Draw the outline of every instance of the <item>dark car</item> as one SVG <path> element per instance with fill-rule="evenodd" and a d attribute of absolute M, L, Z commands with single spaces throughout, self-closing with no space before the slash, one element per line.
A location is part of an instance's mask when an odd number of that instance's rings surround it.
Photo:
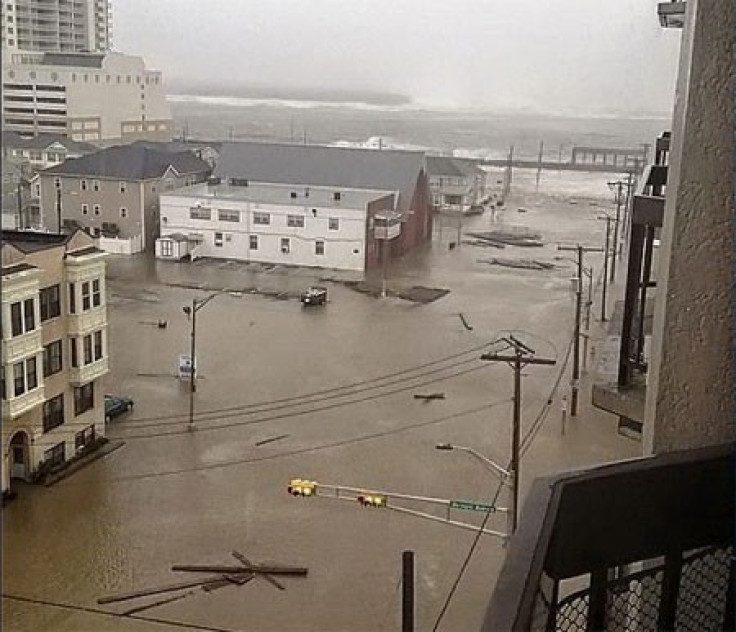
<path fill-rule="evenodd" d="M 320 286 L 312 286 L 301 294 L 301 302 L 305 305 L 325 305 L 327 298 L 327 288 Z"/>
<path fill-rule="evenodd" d="M 127 412 L 133 408 L 133 400 L 128 397 L 121 396 L 105 395 L 105 420 L 109 421 Z"/>

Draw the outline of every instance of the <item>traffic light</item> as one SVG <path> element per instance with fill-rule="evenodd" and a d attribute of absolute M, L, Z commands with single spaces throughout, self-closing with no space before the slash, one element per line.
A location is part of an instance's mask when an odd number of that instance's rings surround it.
<path fill-rule="evenodd" d="M 316 495 L 316 489 L 317 485 L 315 482 L 299 479 L 292 479 L 287 488 L 288 493 L 295 496 L 310 497 Z"/>
<path fill-rule="evenodd" d="M 356 499 L 359 503 L 365 507 L 383 507 L 387 505 L 387 500 L 385 496 L 379 495 L 359 495 Z"/>

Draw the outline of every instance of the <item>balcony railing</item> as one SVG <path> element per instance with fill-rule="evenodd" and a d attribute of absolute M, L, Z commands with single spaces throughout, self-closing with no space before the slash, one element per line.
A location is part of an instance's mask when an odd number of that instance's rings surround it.
<path fill-rule="evenodd" d="M 80 386 L 88 383 L 104 375 L 108 372 L 108 359 L 104 357 L 99 360 L 93 362 L 89 364 L 69 369 L 69 382 L 75 386 Z"/>
<path fill-rule="evenodd" d="M 483 628 L 484 632 L 621 632 L 628 631 L 723 632 L 733 630 L 734 602 L 734 446 L 730 444 L 607 465 L 589 470 L 536 481 L 524 507 L 519 528 L 510 541 L 508 554 L 493 595 Z"/>

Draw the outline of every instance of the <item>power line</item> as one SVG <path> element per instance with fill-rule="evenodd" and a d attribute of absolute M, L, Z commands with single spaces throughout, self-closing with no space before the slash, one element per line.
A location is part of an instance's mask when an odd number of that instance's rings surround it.
<path fill-rule="evenodd" d="M 134 480 L 143 480 L 195 472 L 222 469 L 235 466 L 267 461 L 360 443 L 377 439 L 433 425 L 465 416 L 485 411 L 503 404 L 507 403 L 510 399 L 503 399 L 471 409 L 464 410 L 437 418 L 375 433 L 305 448 L 300 448 L 280 453 L 232 460 L 212 464 L 159 472 L 127 475 L 109 479 L 108 482 L 120 482 Z"/>
<path fill-rule="evenodd" d="M 2 598 L 4 599 L 37 605 L 67 610 L 77 611 L 112 618 L 124 618 L 131 619 L 188 630 L 195 630 L 207 632 L 240 632 L 232 628 L 227 628 L 207 626 L 164 619 L 142 615 L 116 613 L 107 611 L 97 608 L 80 606 L 47 600 L 37 599 L 4 593 L 1 594 Z"/>

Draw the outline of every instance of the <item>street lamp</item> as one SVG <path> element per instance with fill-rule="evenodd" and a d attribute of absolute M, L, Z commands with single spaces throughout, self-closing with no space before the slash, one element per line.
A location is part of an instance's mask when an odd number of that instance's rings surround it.
<path fill-rule="evenodd" d="M 214 293 L 203 299 L 192 299 L 192 306 L 183 306 L 182 310 L 190 320 L 191 324 L 190 339 L 190 371 L 189 394 L 189 417 L 188 430 L 194 431 L 194 395 L 196 388 L 196 313 L 216 297 L 223 294 L 229 294 L 232 296 L 240 296 L 240 293 L 225 291 L 225 290 Z"/>
<path fill-rule="evenodd" d="M 503 483 L 507 485 L 507 478 L 511 475 L 509 471 L 503 468 L 471 447 L 455 445 L 448 443 L 442 443 L 435 446 L 436 450 L 448 451 L 457 450 L 466 452 L 470 454 L 480 461 L 484 466 L 495 474 L 500 474 Z"/>

